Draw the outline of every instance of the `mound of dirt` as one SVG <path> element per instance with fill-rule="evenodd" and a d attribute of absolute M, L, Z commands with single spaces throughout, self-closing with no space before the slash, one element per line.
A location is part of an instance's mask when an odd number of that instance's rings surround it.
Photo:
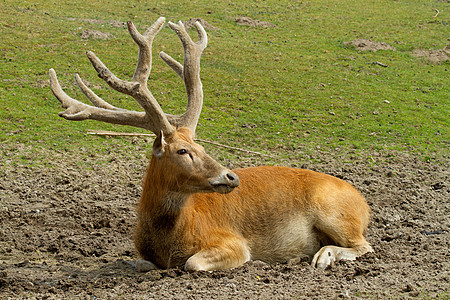
<path fill-rule="evenodd" d="M 375 42 L 370 39 L 355 39 L 357 40 L 349 41 L 345 41 L 343 42 L 344 46 L 352 46 L 361 51 L 375 51 L 373 52 L 380 50 L 391 50 L 396 51 L 396 48 L 386 43 L 382 42 Z"/>
<path fill-rule="evenodd" d="M 104 33 L 100 31 L 96 30 L 84 30 L 81 34 L 81 38 L 84 39 L 96 39 L 105 40 L 113 38 L 115 36 L 109 33 Z"/>
<path fill-rule="evenodd" d="M 412 55 L 418 58 L 423 58 L 431 62 L 436 63 L 440 63 L 445 61 L 450 60 L 450 44 L 448 45 L 442 49 L 434 50 L 430 50 L 416 49 L 411 52 L 411 56 Z"/>
<path fill-rule="evenodd" d="M 275 27 L 277 26 L 269 22 L 255 20 L 249 17 L 244 17 L 240 16 L 235 19 L 235 22 L 240 25 L 248 26 L 253 27 L 260 27 L 264 28 Z"/>
<path fill-rule="evenodd" d="M 190 28 L 193 27 L 195 22 L 199 22 L 206 30 L 218 30 L 218 28 L 209 24 L 208 22 L 201 18 L 192 18 L 188 21 L 183 22 L 183 23 L 186 28 Z"/>
<path fill-rule="evenodd" d="M 428 299 L 445 298 L 450 287 L 448 250 L 450 246 L 449 227 L 449 176 L 448 161 L 425 162 L 405 153 L 361 153 L 344 162 L 341 153 L 317 152 L 315 160 L 323 162 L 301 166 L 330 174 L 352 183 L 365 195 L 372 210 L 372 219 L 367 237 L 375 251 L 354 261 L 342 261 L 325 270 L 313 269 L 306 260 L 295 259 L 282 264 L 269 265 L 259 261 L 250 262 L 239 268 L 221 271 L 188 273 L 180 269 L 154 270 L 144 273 L 137 272 L 134 263 L 136 259 L 132 238 L 136 222 L 135 206 L 141 193 L 140 183 L 144 174 L 147 162 L 145 154 L 149 146 L 144 140 L 136 139 L 126 149 L 109 140 L 105 144 L 105 150 L 97 152 L 86 149 L 68 152 L 35 149 L 25 145 L 0 143 L 2 158 L 0 162 L 0 295 L 6 299 L 182 299 L 243 299 L 336 299 L 340 298 L 405 299 L 418 296 Z M 237 155 L 233 161 L 221 161 L 226 165 L 241 167 L 263 163 L 254 157 L 246 160 Z M 210 153 L 217 157 L 221 150 L 210 149 Z M 48 167 L 36 166 L 39 161 L 45 161 Z M 142 153 L 133 158 L 128 153 Z"/>
<path fill-rule="evenodd" d="M 116 20 L 111 20 L 107 22 L 109 23 L 108 24 L 112 26 L 113 27 L 122 28 L 126 28 L 127 26 L 126 22 L 124 22 Z"/>
<path fill-rule="evenodd" d="M 68 17 L 67 20 L 71 21 L 75 21 L 88 23 L 93 24 L 101 24 L 105 23 L 105 21 L 97 19 L 86 19 L 78 18 Z"/>
<path fill-rule="evenodd" d="M 103 24 L 107 23 L 112 26 L 115 27 L 120 27 L 118 28 L 126 27 L 126 22 L 119 21 L 115 20 L 106 21 L 98 19 L 85 19 L 75 18 L 69 17 L 71 18 L 67 18 L 67 20 L 72 21 L 76 21 L 88 23 L 93 24 Z"/>

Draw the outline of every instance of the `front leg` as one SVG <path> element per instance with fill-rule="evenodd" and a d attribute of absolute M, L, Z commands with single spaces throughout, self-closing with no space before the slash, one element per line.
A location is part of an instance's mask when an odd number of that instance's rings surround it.
<path fill-rule="evenodd" d="M 250 260 L 251 257 L 249 249 L 244 238 L 232 237 L 234 238 L 228 238 L 223 240 L 219 243 L 210 244 L 206 246 L 187 260 L 184 267 L 186 271 L 207 271 L 227 269 L 238 267 Z"/>

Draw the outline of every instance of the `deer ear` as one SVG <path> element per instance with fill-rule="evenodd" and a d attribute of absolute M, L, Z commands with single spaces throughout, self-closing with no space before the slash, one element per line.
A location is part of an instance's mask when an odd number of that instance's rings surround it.
<path fill-rule="evenodd" d="M 159 158 L 163 156 L 165 147 L 167 144 L 165 141 L 163 132 L 161 131 L 160 131 L 153 144 L 153 155 L 157 158 Z"/>

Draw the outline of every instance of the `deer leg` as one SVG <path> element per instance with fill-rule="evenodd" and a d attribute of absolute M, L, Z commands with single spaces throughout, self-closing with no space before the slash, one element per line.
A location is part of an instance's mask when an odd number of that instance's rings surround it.
<path fill-rule="evenodd" d="M 250 252 L 246 242 L 243 238 L 237 237 L 228 237 L 218 243 L 209 244 L 186 261 L 184 268 L 188 271 L 208 271 L 233 268 L 238 267 L 250 260 Z"/>
<path fill-rule="evenodd" d="M 324 269 L 336 262 L 340 260 L 354 260 L 358 257 L 368 252 L 374 252 L 370 245 L 366 242 L 365 244 L 356 247 L 350 248 L 335 246 L 329 245 L 331 246 L 325 246 L 320 249 L 314 256 L 311 264 L 312 266 Z"/>
<path fill-rule="evenodd" d="M 368 218 L 368 212 L 366 214 L 354 211 L 346 209 L 347 211 L 338 215 L 334 214 L 319 217 L 315 227 L 330 240 L 331 240 L 333 245 L 328 245 L 321 248 L 314 256 L 311 264 L 312 266 L 325 269 L 332 264 L 340 260 L 354 260 L 358 257 L 368 252 L 373 252 L 372 248 L 366 240 L 364 236 L 364 233 L 367 228 Z"/>

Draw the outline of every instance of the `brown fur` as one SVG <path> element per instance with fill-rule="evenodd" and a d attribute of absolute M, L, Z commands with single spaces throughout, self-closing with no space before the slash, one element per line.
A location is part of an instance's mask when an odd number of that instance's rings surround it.
<path fill-rule="evenodd" d="M 349 184 L 335 177 L 307 170 L 282 167 L 255 167 L 235 170 L 241 184 L 230 193 L 220 194 L 208 189 L 206 182 L 225 169 L 205 154 L 201 146 L 193 143 L 189 129 L 179 129 L 174 135 L 166 139 L 164 154 L 161 158 L 152 157 L 144 183 L 143 191 L 138 208 L 138 224 L 135 237 L 135 245 L 142 258 L 152 262 L 160 268 L 166 268 L 185 265 L 187 270 L 210 270 L 237 267 L 251 258 L 269 262 L 280 262 L 300 256 L 312 257 L 320 248 L 320 242 L 329 241 L 340 247 L 324 247 L 321 251 L 330 251 L 336 254 L 336 259 L 350 259 L 372 250 L 363 236 L 369 221 L 369 208 L 361 194 Z M 203 160 L 198 171 L 189 164 L 190 158 L 175 152 L 180 148 L 187 148 L 194 157 L 192 161 Z M 199 185 L 201 192 L 196 192 L 185 186 L 186 182 Z M 322 262 L 318 266 L 326 267 Z M 328 253 L 323 256 L 333 256 Z"/>

